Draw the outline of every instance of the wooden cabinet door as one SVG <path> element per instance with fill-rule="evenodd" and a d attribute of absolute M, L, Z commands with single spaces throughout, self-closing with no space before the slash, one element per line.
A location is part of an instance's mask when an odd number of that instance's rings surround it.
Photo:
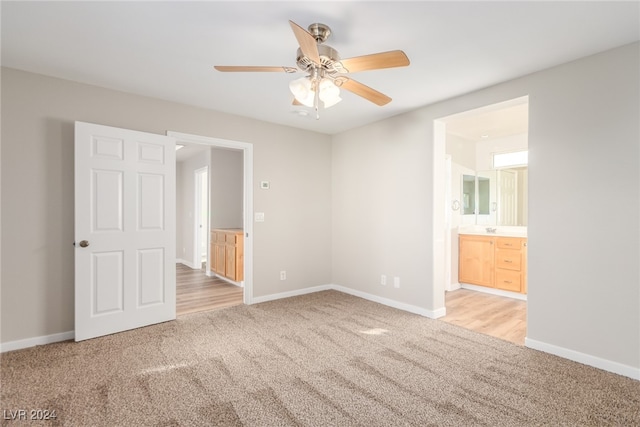
<path fill-rule="evenodd" d="M 224 275 L 225 273 L 225 250 L 226 246 L 223 244 L 216 243 L 215 248 L 215 265 L 214 270 L 217 274 Z"/>
<path fill-rule="evenodd" d="M 210 245 L 209 243 L 209 269 L 215 273 L 216 271 L 216 245 L 212 238 Z"/>
<path fill-rule="evenodd" d="M 235 246 L 227 245 L 226 248 L 226 258 L 225 269 L 226 273 L 225 276 L 233 280 L 237 280 L 236 277 L 236 250 Z"/>
<path fill-rule="evenodd" d="M 521 292 L 526 294 L 528 292 L 527 285 L 527 246 L 528 244 L 526 240 L 524 240 L 522 246 L 522 257 L 523 259 L 521 275 L 522 273 L 522 288 Z"/>
<path fill-rule="evenodd" d="M 494 286 L 494 237 L 479 236 L 471 235 L 460 235 L 459 244 L 460 244 L 459 261 L 459 281 L 466 283 L 492 287 Z"/>

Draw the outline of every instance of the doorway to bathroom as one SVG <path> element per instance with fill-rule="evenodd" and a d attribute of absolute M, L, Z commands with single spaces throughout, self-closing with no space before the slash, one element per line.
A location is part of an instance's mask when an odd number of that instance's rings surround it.
<path fill-rule="evenodd" d="M 528 196 L 528 172 L 526 158 L 528 150 L 528 97 L 522 97 L 445 117 L 436 121 L 434 135 L 436 159 L 444 157 L 444 165 L 436 167 L 436 179 L 441 179 L 442 194 L 435 193 L 436 209 L 444 210 L 442 250 L 444 254 L 440 263 L 441 273 L 435 277 L 443 285 L 437 289 L 444 293 L 446 315 L 441 320 L 523 345 L 526 332 L 526 298 L 527 290 L 526 263 Z M 517 157 L 516 161 L 501 163 L 502 159 L 524 152 L 525 160 Z"/>

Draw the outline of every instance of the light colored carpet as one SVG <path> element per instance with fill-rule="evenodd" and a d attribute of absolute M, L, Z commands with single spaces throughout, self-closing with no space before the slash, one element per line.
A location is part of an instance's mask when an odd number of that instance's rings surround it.
<path fill-rule="evenodd" d="M 640 425 L 640 386 L 639 382 L 473 332 L 445 323 L 424 318 L 332 290 L 283 300 L 183 316 L 175 321 L 79 343 L 65 342 L 7 353 L 1 357 L 1 409 L 5 410 L 30 409 L 55 410 L 58 419 L 45 425 L 102 426 L 241 426 L 541 426 Z M 2 420 L 3 425 L 20 425 L 24 422 Z"/>

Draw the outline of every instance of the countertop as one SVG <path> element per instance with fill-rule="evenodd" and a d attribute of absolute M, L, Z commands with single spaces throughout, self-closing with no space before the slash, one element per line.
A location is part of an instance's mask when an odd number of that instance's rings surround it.
<path fill-rule="evenodd" d="M 527 238 L 527 227 L 511 226 L 460 226 L 458 229 L 458 234 L 477 235 L 507 237 L 516 237 Z M 495 232 L 488 232 L 487 228 L 495 229 Z"/>

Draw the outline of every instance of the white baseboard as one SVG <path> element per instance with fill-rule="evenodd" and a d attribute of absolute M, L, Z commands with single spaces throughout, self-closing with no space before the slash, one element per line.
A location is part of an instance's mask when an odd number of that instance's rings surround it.
<path fill-rule="evenodd" d="M 228 278 L 215 273 L 211 272 L 211 274 L 207 276 L 212 277 L 214 277 L 221 280 L 225 281 L 230 284 L 243 288 L 244 288 L 244 281 L 239 281 L 241 282 L 234 281 Z"/>
<path fill-rule="evenodd" d="M 434 319 L 442 317 L 446 314 L 446 308 L 442 308 L 434 311 L 404 303 L 367 293 L 355 290 L 338 285 L 328 284 L 298 290 L 252 298 L 252 304 L 270 301 L 302 295 L 329 290 L 335 290 L 371 301 L 426 317 Z"/>
<path fill-rule="evenodd" d="M 253 297 L 251 303 L 253 304 L 260 303 L 282 299 L 297 296 L 333 289 L 330 285 L 322 285 L 318 286 L 312 287 L 291 291 L 274 294 L 258 297 Z"/>
<path fill-rule="evenodd" d="M 460 289 L 461 287 L 460 283 L 452 283 L 448 285 L 445 288 L 446 291 L 452 291 Z"/>
<path fill-rule="evenodd" d="M 400 302 L 386 298 L 352 289 L 338 285 L 330 285 L 332 289 L 355 296 L 374 302 L 391 307 L 433 319 L 437 319 L 446 315 L 446 309 L 445 307 L 435 310 L 431 310 Z"/>
<path fill-rule="evenodd" d="M 507 297 L 525 301 L 527 301 L 527 295 L 515 292 L 507 291 L 502 290 L 488 287 L 462 283 L 460 285 L 461 288 L 476 291 L 494 295 Z"/>
<path fill-rule="evenodd" d="M 192 269 L 196 270 L 200 270 L 203 268 L 200 266 L 195 266 L 193 263 L 183 259 L 176 259 L 176 263 L 179 263 L 184 265 Z"/>
<path fill-rule="evenodd" d="M 640 381 L 640 368 L 630 366 L 597 357 L 569 349 L 546 343 L 528 338 L 525 338 L 525 346 L 529 348 L 537 350 L 554 355 L 580 363 L 627 377 Z"/>
<path fill-rule="evenodd" d="M 75 331 L 67 331 L 69 332 L 58 333 L 50 335 L 11 341 L 0 344 L 0 351 L 1 353 L 42 345 L 73 339 L 75 338 Z"/>

